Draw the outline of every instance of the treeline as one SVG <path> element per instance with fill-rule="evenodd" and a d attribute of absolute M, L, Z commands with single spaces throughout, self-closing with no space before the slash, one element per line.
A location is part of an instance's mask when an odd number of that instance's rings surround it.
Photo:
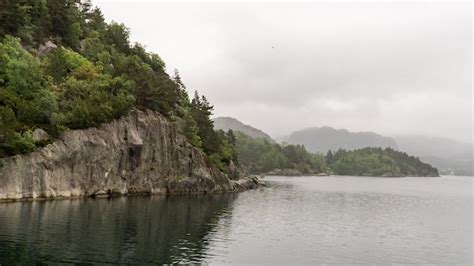
<path fill-rule="evenodd" d="M 408 176 L 439 176 L 438 170 L 430 165 L 422 162 L 419 158 L 388 148 L 366 148 L 349 151 L 342 149 L 335 151 L 328 151 L 327 155 L 317 154 L 313 154 L 307 151 L 303 145 L 283 145 L 272 143 L 265 139 L 259 138 L 252 138 L 240 132 L 235 132 L 236 140 L 235 144 L 237 156 L 242 166 L 250 173 L 256 174 L 269 173 L 275 173 L 285 175 L 306 174 L 308 175 L 322 173 L 340 175 L 365 176 L 391 176 L 395 177 Z"/>
<path fill-rule="evenodd" d="M 349 151 L 341 149 L 335 152 L 329 151 L 326 156 L 326 163 L 334 174 L 341 175 L 370 176 L 392 176 L 396 177 L 403 176 L 439 176 L 438 170 L 430 165 L 422 162 L 418 157 L 410 156 L 403 152 L 396 151 L 390 148 L 365 148 L 361 149 Z"/>
<path fill-rule="evenodd" d="M 33 151 L 40 143 L 33 141 L 31 131 L 40 128 L 44 130 L 54 139 L 64 130 L 92 127 L 104 122 L 108 122 L 125 114 L 133 108 L 156 110 L 174 122 L 179 132 L 186 136 L 191 143 L 208 154 L 214 163 L 223 170 L 230 161 L 236 159 L 234 147 L 234 138 L 225 133 L 214 131 L 212 122 L 210 118 L 213 108 L 204 96 L 195 95 L 190 99 L 177 71 L 172 79 L 165 71 L 165 64 L 157 54 L 147 52 L 143 46 L 137 43 L 132 44 L 129 39 L 129 30 L 122 24 L 114 23 L 106 23 L 100 10 L 92 7 L 89 1 L 63 0 L 34 0 L 28 1 L 6 0 L 0 2 L 0 157 Z"/>
<path fill-rule="evenodd" d="M 325 166 L 325 159 L 324 155 L 318 154 L 311 154 L 301 145 L 281 145 L 269 142 L 267 139 L 259 138 L 252 138 L 240 132 L 235 132 L 236 138 L 236 150 L 239 161 L 246 171 L 253 174 L 257 174 L 266 173 L 278 169 L 296 170 L 302 174 L 316 174 L 326 171 Z"/>

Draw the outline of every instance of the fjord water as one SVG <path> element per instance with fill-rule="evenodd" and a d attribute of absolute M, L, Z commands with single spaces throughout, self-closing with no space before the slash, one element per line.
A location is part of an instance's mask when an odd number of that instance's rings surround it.
<path fill-rule="evenodd" d="M 206 262 L 220 264 L 230 263 L 281 264 L 347 263 L 414 263 L 473 264 L 473 179 L 466 177 L 418 178 L 390 178 L 344 177 L 266 177 L 267 187 L 238 194 L 159 197 L 127 197 L 108 199 L 85 199 L 31 202 L 0 203 L 0 264 L 41 262 L 56 263 L 78 262 L 93 263 L 149 263 Z"/>

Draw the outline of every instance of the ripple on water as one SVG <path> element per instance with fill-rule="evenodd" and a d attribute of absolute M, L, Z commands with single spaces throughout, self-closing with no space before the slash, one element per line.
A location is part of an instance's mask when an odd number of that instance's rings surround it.
<path fill-rule="evenodd" d="M 94 200 L 71 200 L 44 202 L 23 202 L 0 204 L 0 263 L 8 265 L 17 263 L 30 264 L 34 262 L 59 263 L 127 263 L 133 264 L 192 263 L 208 262 L 222 264 L 230 263 L 303 264 L 329 263 L 364 264 L 403 263 L 472 264 L 472 179 L 459 177 L 437 178 L 400 178 L 312 177 L 268 177 L 267 188 L 248 191 L 239 194 L 171 197 L 140 197 Z"/>

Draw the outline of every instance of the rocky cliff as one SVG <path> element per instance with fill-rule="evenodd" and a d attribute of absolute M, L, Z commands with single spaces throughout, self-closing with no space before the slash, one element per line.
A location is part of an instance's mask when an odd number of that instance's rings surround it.
<path fill-rule="evenodd" d="M 168 194 L 236 191 L 256 187 L 259 180 L 250 178 L 246 179 L 232 180 L 213 166 L 206 156 L 187 142 L 185 138 L 177 134 L 171 123 L 156 112 L 134 110 L 127 116 L 96 128 L 68 131 L 63 134 L 60 139 L 28 155 L 20 155 L 4 159 L 0 163 L 0 200 L 23 199 L 119 195 L 132 194 Z"/>

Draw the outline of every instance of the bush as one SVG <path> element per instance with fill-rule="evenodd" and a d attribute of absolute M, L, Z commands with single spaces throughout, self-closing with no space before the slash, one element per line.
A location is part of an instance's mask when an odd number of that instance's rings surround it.
<path fill-rule="evenodd" d="M 14 133 L 13 136 L 7 143 L 11 148 L 11 152 L 18 154 L 18 153 L 23 154 L 29 153 L 35 150 L 37 148 L 36 147 L 33 140 L 31 131 L 27 131 L 21 134 L 19 133 Z"/>

